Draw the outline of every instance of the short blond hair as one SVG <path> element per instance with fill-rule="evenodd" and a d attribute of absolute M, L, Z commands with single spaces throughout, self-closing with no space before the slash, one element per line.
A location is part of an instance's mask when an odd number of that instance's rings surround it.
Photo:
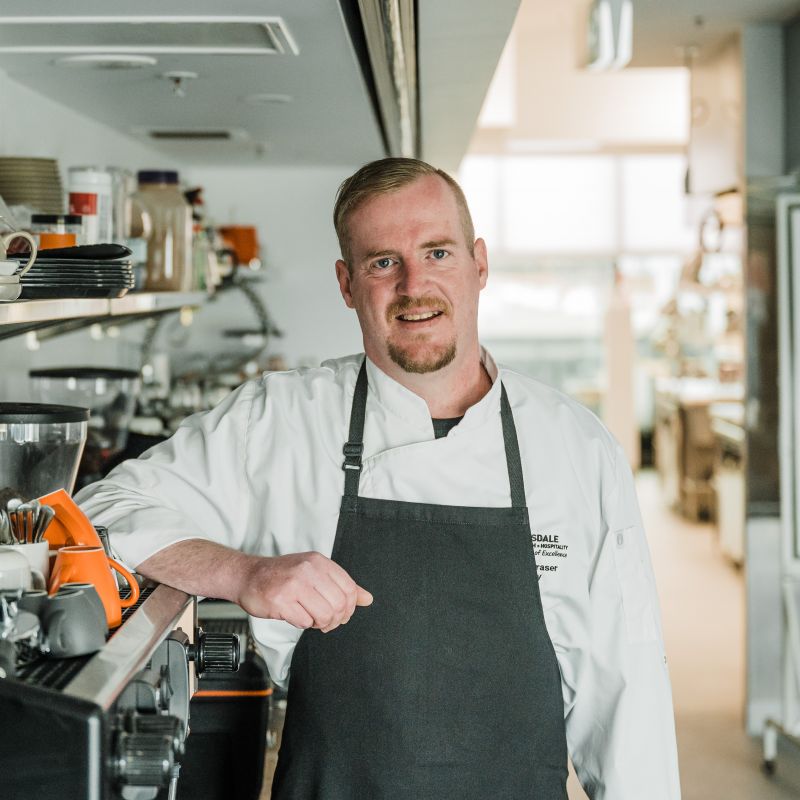
<path fill-rule="evenodd" d="M 425 176 L 435 175 L 443 179 L 453 191 L 459 211 L 463 232 L 471 255 L 475 238 L 474 227 L 465 196 L 460 186 L 449 174 L 421 160 L 401 157 L 390 157 L 371 162 L 362 167 L 340 185 L 336 197 L 333 218 L 343 260 L 351 267 L 351 256 L 348 226 L 349 217 L 358 208 L 371 198 L 396 191 Z"/>

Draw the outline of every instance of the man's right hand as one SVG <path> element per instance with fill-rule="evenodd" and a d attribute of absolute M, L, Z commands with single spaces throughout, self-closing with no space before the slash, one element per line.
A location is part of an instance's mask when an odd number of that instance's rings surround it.
<path fill-rule="evenodd" d="M 357 606 L 369 606 L 374 599 L 368 591 L 357 585 L 343 568 L 319 552 L 305 552 L 275 557 L 251 557 L 249 573 L 242 583 L 242 590 L 237 602 L 242 608 L 255 617 L 284 620 L 299 628 L 314 628 L 328 632 L 348 622 Z"/>

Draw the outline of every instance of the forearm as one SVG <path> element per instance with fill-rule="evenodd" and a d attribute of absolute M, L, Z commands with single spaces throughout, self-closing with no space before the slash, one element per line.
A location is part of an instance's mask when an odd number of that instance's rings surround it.
<path fill-rule="evenodd" d="M 263 618 L 284 620 L 300 628 L 314 627 L 328 631 L 348 621 L 356 607 L 372 604 L 372 594 L 356 584 L 342 568 L 318 552 L 299 553 L 273 557 L 248 555 L 208 540 L 192 539 L 175 543 L 156 553 L 138 565 L 137 572 L 151 579 L 174 587 L 188 593 L 228 600 L 239 605 L 251 615 Z"/>
<path fill-rule="evenodd" d="M 243 588 L 248 582 L 258 556 L 252 556 L 204 539 L 191 539 L 175 543 L 154 554 L 138 565 L 136 571 L 143 576 L 181 590 L 189 594 L 218 598 L 240 603 Z"/>

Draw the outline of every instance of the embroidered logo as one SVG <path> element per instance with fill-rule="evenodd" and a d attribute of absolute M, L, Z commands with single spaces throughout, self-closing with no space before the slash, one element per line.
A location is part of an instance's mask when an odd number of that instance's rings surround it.
<path fill-rule="evenodd" d="M 558 559 L 567 558 L 569 545 L 561 543 L 559 534 L 543 532 L 543 533 L 532 532 L 531 536 L 539 579 L 545 574 L 557 572 L 560 565 Z"/>

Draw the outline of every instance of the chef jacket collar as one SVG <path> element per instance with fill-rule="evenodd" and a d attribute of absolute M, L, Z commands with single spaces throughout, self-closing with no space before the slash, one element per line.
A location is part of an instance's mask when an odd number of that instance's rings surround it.
<path fill-rule="evenodd" d="M 368 382 L 375 399 L 381 406 L 430 437 L 435 438 L 430 413 L 425 400 L 389 376 L 367 357 L 366 361 Z M 492 387 L 482 399 L 468 409 L 457 427 L 463 429 L 477 428 L 498 413 L 500 401 L 500 383 L 497 379 L 499 372 L 494 360 L 485 348 L 480 347 L 481 360 L 492 382 Z"/>

